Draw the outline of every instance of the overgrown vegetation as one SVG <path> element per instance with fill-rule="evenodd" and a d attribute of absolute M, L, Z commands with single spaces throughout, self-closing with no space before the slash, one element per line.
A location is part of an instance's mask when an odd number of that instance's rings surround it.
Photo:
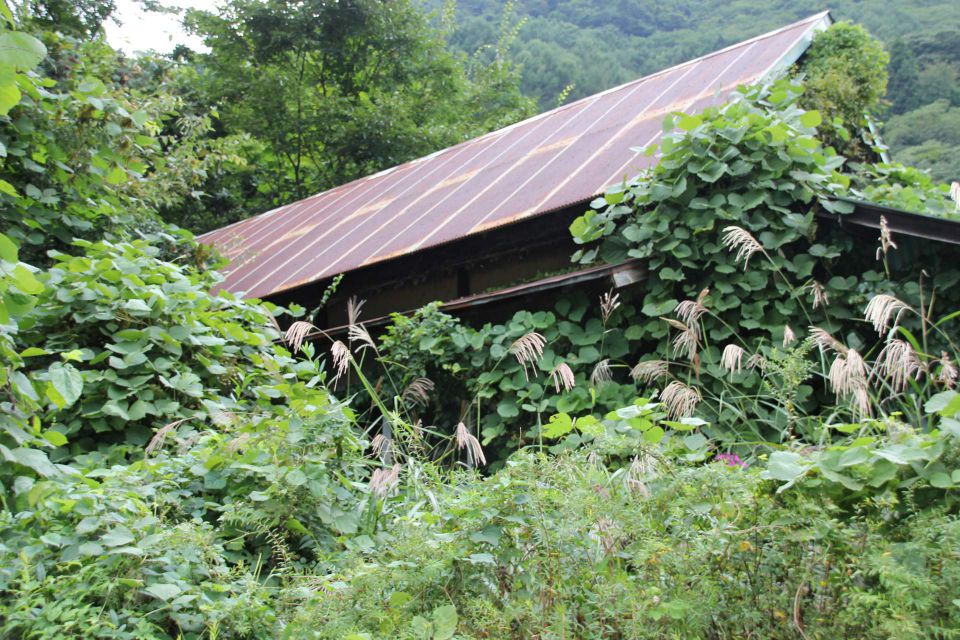
<path fill-rule="evenodd" d="M 956 258 L 945 250 L 919 264 L 920 246 L 881 229 L 876 254 L 814 218 L 821 211 L 842 214 L 851 195 L 947 215 L 945 193 L 914 168 L 872 163 L 870 141 L 857 122 L 830 121 L 829 133 L 865 141 L 856 167 L 822 143 L 823 117 L 801 106 L 802 86 L 793 80 L 742 90 L 721 108 L 669 117 L 658 167 L 606 195 L 572 229 L 584 247 L 577 260 L 643 258 L 650 274 L 642 294 L 562 299 L 552 311 L 520 312 L 510 323 L 473 329 L 431 306 L 371 337 L 354 302 L 347 340 L 313 339 L 300 311 L 214 292 L 216 260 L 185 232 L 163 225 L 156 214 L 210 179 L 226 151 L 208 136 L 216 118 L 190 111 L 186 98 L 151 103 L 150 73 L 128 84 L 106 77 L 124 67 L 89 34 L 108 7 L 96 2 L 80 6 L 43 3 L 3 16 L 0 37 L 3 161 L 0 279 L 0 634 L 12 638 L 555 638 L 772 637 L 952 638 L 960 625 L 957 498 L 960 475 Z M 41 31 L 53 16 L 65 16 L 69 35 Z"/>

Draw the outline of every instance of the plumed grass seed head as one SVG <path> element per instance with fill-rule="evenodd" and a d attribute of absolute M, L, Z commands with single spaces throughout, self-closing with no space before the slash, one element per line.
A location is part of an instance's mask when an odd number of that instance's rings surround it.
<path fill-rule="evenodd" d="M 603 359 L 597 363 L 594 367 L 590 377 L 590 382 L 593 387 L 598 388 L 608 383 L 612 380 L 612 370 L 609 359 Z"/>
<path fill-rule="evenodd" d="M 455 442 L 458 450 L 466 451 L 468 459 L 468 465 L 472 467 L 482 465 L 486 465 L 486 460 L 479 440 L 471 434 L 464 423 L 460 422 L 457 426 L 455 432 Z"/>
<path fill-rule="evenodd" d="M 923 372 L 923 366 L 917 354 L 911 345 L 904 340 L 898 339 L 889 340 L 877 358 L 877 363 L 876 373 L 885 377 L 889 380 L 892 387 L 898 392 L 906 389 L 910 380 L 919 378 Z"/>
<path fill-rule="evenodd" d="M 743 358 L 746 352 L 743 348 L 735 344 L 728 344 L 725 347 L 721 357 L 721 366 L 732 373 L 737 373 L 741 371 L 743 367 Z"/>
<path fill-rule="evenodd" d="M 556 389 L 557 394 L 563 391 L 571 391 L 576 385 L 576 379 L 574 373 L 568 364 L 560 361 L 553 369 L 550 374 Z"/>
<path fill-rule="evenodd" d="M 331 345 L 331 355 L 333 366 L 335 372 L 334 381 L 338 380 L 341 376 L 347 372 L 351 357 L 348 347 L 342 341 L 338 340 Z"/>
<path fill-rule="evenodd" d="M 702 399 L 701 393 L 697 388 L 689 386 L 679 381 L 673 381 L 660 393 L 660 398 L 667 410 L 670 416 L 675 418 L 691 416 L 699 403 Z"/>
<path fill-rule="evenodd" d="M 630 372 L 631 377 L 636 381 L 645 384 L 649 384 L 668 375 L 669 369 L 669 363 L 662 360 L 649 360 L 639 362 Z"/>
<path fill-rule="evenodd" d="M 528 380 L 528 367 L 534 369 L 542 357 L 546 341 L 544 337 L 538 333 L 534 332 L 530 332 L 519 338 L 510 345 L 509 352 L 514 355 L 518 362 L 523 368 L 525 376 Z"/>
<path fill-rule="evenodd" d="M 884 335 L 892 327 L 896 327 L 903 313 L 908 310 L 913 310 L 910 306 L 894 296 L 886 294 L 880 294 L 873 297 L 868 304 L 865 311 L 865 319 L 871 323 L 879 335 Z"/>
<path fill-rule="evenodd" d="M 748 269 L 748 264 L 751 257 L 757 253 L 766 254 L 762 246 L 756 238 L 746 230 L 737 226 L 728 226 L 723 229 L 723 234 L 722 243 L 729 251 L 736 251 L 735 261 L 738 265 L 742 260 L 744 266 L 744 270 Z"/>
<path fill-rule="evenodd" d="M 305 321 L 296 321 L 288 328 L 284 335 L 284 340 L 291 348 L 294 353 L 298 353 L 301 349 L 304 341 L 311 332 L 317 330 L 314 325 Z"/>

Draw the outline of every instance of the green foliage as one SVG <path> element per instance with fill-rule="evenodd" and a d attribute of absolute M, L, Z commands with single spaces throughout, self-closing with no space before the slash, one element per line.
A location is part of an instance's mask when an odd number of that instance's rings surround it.
<path fill-rule="evenodd" d="M 417 619 L 425 620 L 439 607 L 456 607 L 459 637 L 661 638 L 666 637 L 742 637 L 750 634 L 773 638 L 820 637 L 949 637 L 960 621 L 955 580 L 960 571 L 954 549 L 960 538 L 955 507 L 940 506 L 948 493 L 922 480 L 888 484 L 865 495 L 813 478 L 803 479 L 784 492 L 762 477 L 777 469 L 754 460 L 748 469 L 722 461 L 697 466 L 642 455 L 625 466 L 606 463 L 601 449 L 592 448 L 554 458 L 520 453 L 504 469 L 481 482 L 441 492 L 438 513 L 396 524 L 394 542 L 386 549 L 355 555 L 329 591 L 306 602 L 291 625 L 296 634 L 315 631 L 322 637 L 416 638 Z M 940 437 L 936 443 L 956 461 L 956 439 Z M 878 437 L 880 451 L 895 448 L 898 435 Z M 919 508 L 915 497 L 927 492 L 937 507 Z"/>
<path fill-rule="evenodd" d="M 273 318 L 280 310 L 208 292 L 218 279 L 214 274 L 156 259 L 158 251 L 143 241 L 116 244 L 79 242 L 83 255 L 54 254 L 54 266 L 39 274 L 17 261 L 16 245 L 0 235 L 4 321 L 0 335 L 4 397 L 0 422 L 0 523 L 0 588 L 4 601 L 4 637 L 167 638 L 208 632 L 223 637 L 256 637 L 275 624 L 278 588 L 353 538 L 364 538 L 370 546 L 377 535 L 377 520 L 366 515 L 375 503 L 357 482 L 366 474 L 351 411 L 328 394 L 320 362 L 295 359 L 279 344 Z"/>
<path fill-rule="evenodd" d="M 241 150 L 247 162 L 258 169 L 255 176 L 246 171 L 237 184 L 231 177 L 210 180 L 204 189 L 211 195 L 198 204 L 213 209 L 211 217 L 197 211 L 196 201 L 168 208 L 166 218 L 176 222 L 201 221 L 197 228 L 206 228 L 266 210 L 401 163 L 511 123 L 531 113 L 532 103 L 519 93 L 517 75 L 507 59 L 508 38 L 501 41 L 490 61 L 449 52 L 443 30 L 432 27 L 419 6 L 409 1 L 355 0 L 335 4 L 319 0 L 295 6 L 283 1 L 235 0 L 216 12 L 190 12 L 188 20 L 192 30 L 203 37 L 210 52 L 192 57 L 181 92 L 217 111 L 218 130 L 211 135 L 247 135 L 260 146 Z M 225 187 L 243 194 L 216 195 Z"/>
<path fill-rule="evenodd" d="M 955 203 L 947 199 L 948 188 L 946 184 L 935 182 L 931 174 L 924 170 L 894 162 L 862 165 L 858 174 L 853 177 L 859 195 L 866 200 L 913 212 L 922 212 L 954 218 L 958 217 Z"/>
<path fill-rule="evenodd" d="M 437 384 L 427 406 L 420 408 L 423 418 L 445 430 L 462 421 L 479 426 L 483 444 L 504 457 L 524 444 L 538 441 L 547 418 L 554 413 L 607 412 L 630 401 L 637 393 L 634 383 L 618 384 L 605 380 L 590 381 L 598 365 L 616 372 L 628 371 L 627 356 L 638 349 L 635 332 L 628 328 L 635 308 L 625 299 L 604 322 L 595 304 L 583 295 L 573 294 L 559 301 L 552 310 L 518 312 L 507 322 L 474 329 L 437 310 L 436 305 L 425 307 L 408 318 L 397 314 L 379 342 L 385 360 L 401 373 L 401 388 L 423 376 Z M 525 367 L 510 351 L 512 345 L 531 331 L 540 333 L 546 342 L 541 359 L 532 367 Z M 562 388 L 553 372 L 562 364 L 570 367 L 575 383 L 571 389 Z"/>
<path fill-rule="evenodd" d="M 103 24 L 114 12 L 116 8 L 115 0 L 33 0 L 22 4 L 21 14 L 28 14 L 23 16 L 31 25 L 43 30 L 54 31 L 80 38 L 93 38 L 101 33 Z"/>
<path fill-rule="evenodd" d="M 844 337 L 856 349 L 869 352 L 876 340 L 856 321 L 873 293 L 896 291 L 917 308 L 924 308 L 922 276 L 906 255 L 878 264 L 878 256 L 856 248 L 849 236 L 817 224 L 817 212 L 845 213 L 852 205 L 836 198 L 849 194 L 931 212 L 943 212 L 948 206 L 943 192 L 922 173 L 890 165 L 864 165 L 857 174 L 840 173 L 845 159 L 822 147 L 815 128 L 822 123 L 820 114 L 797 107 L 801 86 L 782 82 L 771 87 L 746 90 L 729 104 L 694 115 L 676 114 L 667 120 L 660 161 L 654 170 L 610 191 L 570 227 L 576 241 L 587 246 L 575 256 L 578 260 L 617 262 L 629 257 L 645 259 L 649 274 L 643 286 L 642 312 L 634 317 L 631 333 L 649 345 L 647 358 L 664 360 L 667 353 L 682 361 L 674 378 L 685 386 L 703 384 L 714 399 L 707 419 L 749 438 L 785 437 L 793 432 L 796 415 L 815 415 L 831 402 L 819 386 L 789 373 L 793 356 L 774 345 L 790 343 L 791 326 L 819 326 Z M 722 355 L 731 343 L 775 366 L 768 372 L 744 368 L 727 381 Z M 959 275 L 948 261 L 924 264 L 939 296 L 947 293 Z M 755 394 L 762 389 L 787 390 L 772 412 Z M 755 416 L 751 425 L 743 425 L 745 415 Z M 938 299 L 949 309 L 957 302 Z M 663 318 L 676 308 L 677 318 Z M 762 421 L 770 431 L 755 429 Z"/>
<path fill-rule="evenodd" d="M 736 101 L 698 116 L 676 115 L 657 170 L 610 193 L 574 226 L 588 258 L 644 257 L 652 276 L 632 294 L 561 298 L 551 311 L 521 312 L 505 323 L 473 330 L 431 306 L 394 322 L 377 342 L 359 324 L 333 349 L 333 371 L 364 391 L 342 403 L 328 389 L 325 365 L 302 320 L 280 335 L 281 308 L 215 291 L 219 279 L 189 235 L 156 224 L 155 208 L 178 209 L 201 186 L 252 186 L 245 159 L 267 152 L 256 138 L 222 130 L 225 121 L 192 91 L 198 69 L 145 58 L 136 73 L 98 41 L 82 43 L 110 2 L 66 6 L 45 2 L 27 8 L 63 16 L 67 36 L 45 33 L 45 44 L 13 29 L 0 30 L 0 130 L 5 145 L 0 277 L 0 635 L 12 638 L 411 638 L 441 640 L 474 637 L 954 637 L 960 622 L 956 486 L 960 485 L 960 412 L 952 315 L 956 259 L 945 251 L 942 265 L 905 238 L 884 237 L 875 261 L 855 252 L 852 238 L 813 227 L 818 208 L 842 211 L 847 193 L 933 212 L 945 208 L 943 196 L 924 174 L 896 165 L 865 165 L 852 174 L 815 137 L 820 115 L 798 108 L 796 86 L 747 91 Z M 435 141 L 467 130 L 429 110 L 448 80 L 456 86 L 462 70 L 405 3 L 319 3 L 309 19 L 277 4 L 234 2 L 223 11 L 221 27 L 258 45 L 237 59 L 280 74 L 291 55 L 336 80 L 319 109 L 361 109 L 366 128 L 414 107 L 443 123 Z M 485 52 L 475 57 L 466 94 L 496 106 L 468 116 L 488 124 L 516 113 L 513 71 Z M 832 400 L 815 354 L 872 368 L 870 408 L 883 417 L 859 420 L 844 391 Z M 812 311 L 799 302 L 817 277 L 834 302 L 814 317 L 846 342 L 822 335 L 791 343 L 783 325 Z M 719 237 L 724 219 L 761 238 L 745 273 Z M 873 332 L 858 326 L 859 306 L 880 289 L 904 298 L 885 312 L 870 311 Z M 735 366 L 718 345 L 735 339 L 764 359 L 758 368 Z M 699 330 L 685 363 L 671 345 L 677 325 Z M 500 471 L 480 480 L 483 452 L 474 432 L 498 450 Z M 495 54 L 504 52 L 519 28 L 507 12 Z M 377 56 L 406 51 L 416 55 L 378 67 Z M 663 387 L 657 401 L 637 396 L 638 386 Z M 368 132 L 396 134 L 403 150 L 407 125 Z M 207 63 L 243 41 L 220 42 Z M 167 79 L 182 83 L 175 95 L 156 89 Z"/>
<path fill-rule="evenodd" d="M 225 292 L 211 297 L 207 292 L 217 284 L 215 275 L 157 259 L 158 250 L 143 241 L 117 244 L 78 242 L 82 256 L 53 252 L 53 266 L 42 277 L 46 285 L 28 322 L 21 322 L 20 344 L 32 351 L 31 363 L 43 366 L 49 359 L 65 357 L 84 382 L 83 401 L 69 410 L 52 403 L 54 425 L 83 449 L 91 447 L 90 437 L 103 444 L 120 440 L 143 446 L 152 434 L 151 425 L 187 418 L 215 418 L 217 414 L 232 410 L 246 398 L 254 398 L 255 385 L 290 363 L 271 343 L 279 335 L 273 324 L 274 307 L 242 302 Z M 253 365 L 261 378 L 244 368 Z"/>
<path fill-rule="evenodd" d="M 960 167 L 957 163 L 957 159 L 960 155 L 960 97 L 952 103 L 941 99 L 907 113 L 890 118 L 884 129 L 884 139 L 890 146 L 892 155 L 908 165 L 929 168 L 931 176 L 936 180 L 945 181 L 955 180 L 960 174 Z"/>
<path fill-rule="evenodd" d="M 803 101 L 808 108 L 818 111 L 830 122 L 839 117 L 842 121 L 855 126 L 862 126 L 865 117 L 877 110 L 887 88 L 889 56 L 880 43 L 869 35 L 861 26 L 845 22 L 839 22 L 817 35 L 805 55 L 803 65 L 806 76 L 804 83 L 806 89 Z"/>
<path fill-rule="evenodd" d="M 0 143 L 6 151 L 2 169 L 8 188 L 3 190 L 4 210 L 0 220 L 9 234 L 24 245 L 41 245 L 55 239 L 66 244 L 73 238 L 110 225 L 116 217 L 127 214 L 126 208 L 133 205 L 130 188 L 133 178 L 145 170 L 143 147 L 153 144 L 145 128 L 150 117 L 149 112 L 137 110 L 125 97 L 116 96 L 99 78 L 88 74 L 97 72 L 90 56 L 102 44 L 79 45 L 69 54 L 81 53 L 80 60 L 60 82 L 34 75 L 17 75 L 22 102 L 14 109 L 13 116 L 0 127 Z M 39 58 L 46 54 L 41 46 Z"/>

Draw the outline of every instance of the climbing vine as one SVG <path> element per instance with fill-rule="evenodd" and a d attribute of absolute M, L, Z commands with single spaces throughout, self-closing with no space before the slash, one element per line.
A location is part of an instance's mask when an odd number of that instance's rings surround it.
<path fill-rule="evenodd" d="M 851 200 L 865 199 L 943 214 L 950 203 L 925 174 L 894 164 L 851 164 L 820 141 L 821 115 L 802 108 L 803 85 L 784 80 L 769 86 L 742 89 L 726 104 L 695 114 L 674 114 L 666 119 L 656 167 L 609 191 L 570 227 L 575 240 L 583 246 L 572 258 L 582 264 L 642 259 L 648 278 L 626 290 L 606 310 L 600 299 L 567 295 L 551 309 L 519 312 L 507 322 L 473 329 L 429 306 L 411 318 L 397 316 L 381 342 L 390 360 L 403 364 L 406 377 L 428 376 L 441 389 L 422 415 L 437 424 L 476 419 L 485 444 L 505 452 L 537 442 L 551 416 L 560 413 L 601 415 L 642 395 L 660 392 L 672 401 L 677 416 L 697 414 L 711 423 L 710 436 L 735 440 L 782 439 L 819 429 L 825 420 L 855 418 L 859 409 L 849 398 L 838 398 L 827 383 L 829 362 L 808 333 L 815 326 L 862 354 L 876 356 L 883 344 L 862 313 L 875 294 L 890 293 L 930 315 L 946 314 L 959 306 L 954 286 L 960 279 L 956 251 L 942 246 L 933 256 L 924 243 L 901 237 L 856 234 L 836 223 L 855 208 Z M 507 354 L 510 344 L 532 330 L 545 338 L 544 357 L 532 377 Z M 575 383 L 568 388 L 556 387 L 553 372 L 562 363 L 570 367 Z M 919 318 L 904 318 L 902 331 L 921 333 Z M 881 409 L 888 412 L 901 409 L 894 401 Z M 467 404 L 483 409 L 472 414 L 463 410 Z M 919 345 L 932 354 L 938 345 Z"/>

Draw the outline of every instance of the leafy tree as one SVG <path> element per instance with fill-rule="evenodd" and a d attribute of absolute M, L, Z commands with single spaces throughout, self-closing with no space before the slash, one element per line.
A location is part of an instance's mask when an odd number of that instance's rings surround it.
<path fill-rule="evenodd" d="M 869 134 L 870 119 L 878 110 L 887 86 L 889 56 L 878 41 L 870 36 L 861 26 L 841 22 L 816 35 L 803 60 L 801 67 L 806 76 L 802 101 L 805 107 L 820 112 L 827 122 L 820 133 L 823 141 L 855 159 L 874 160 L 873 136 Z M 863 132 L 863 136 L 850 136 L 850 129 Z"/>
<path fill-rule="evenodd" d="M 296 199 L 436 150 L 509 123 L 529 113 L 530 103 L 519 92 L 516 75 L 501 51 L 486 65 L 448 51 L 444 32 L 430 25 L 417 6 L 408 1 L 356 0 L 334 3 L 318 0 L 290 3 L 278 0 L 236 0 L 225 5 L 219 13 L 193 12 L 188 16 L 191 29 L 203 36 L 211 52 L 194 58 L 205 99 L 217 107 L 224 133 L 246 133 L 264 145 L 263 152 L 249 159 L 258 167 L 260 200 L 245 203 L 247 214 Z"/>
<path fill-rule="evenodd" d="M 888 91 L 888 99 L 891 113 L 898 114 L 914 109 L 920 104 L 917 89 L 919 70 L 919 64 L 917 58 L 912 49 L 903 39 L 899 38 L 890 45 L 890 57 Z"/>
<path fill-rule="evenodd" d="M 59 32 L 66 35 L 85 39 L 89 39 L 101 34 L 103 24 L 116 10 L 116 0 L 26 0 L 20 7 L 22 17 L 41 30 Z"/>

